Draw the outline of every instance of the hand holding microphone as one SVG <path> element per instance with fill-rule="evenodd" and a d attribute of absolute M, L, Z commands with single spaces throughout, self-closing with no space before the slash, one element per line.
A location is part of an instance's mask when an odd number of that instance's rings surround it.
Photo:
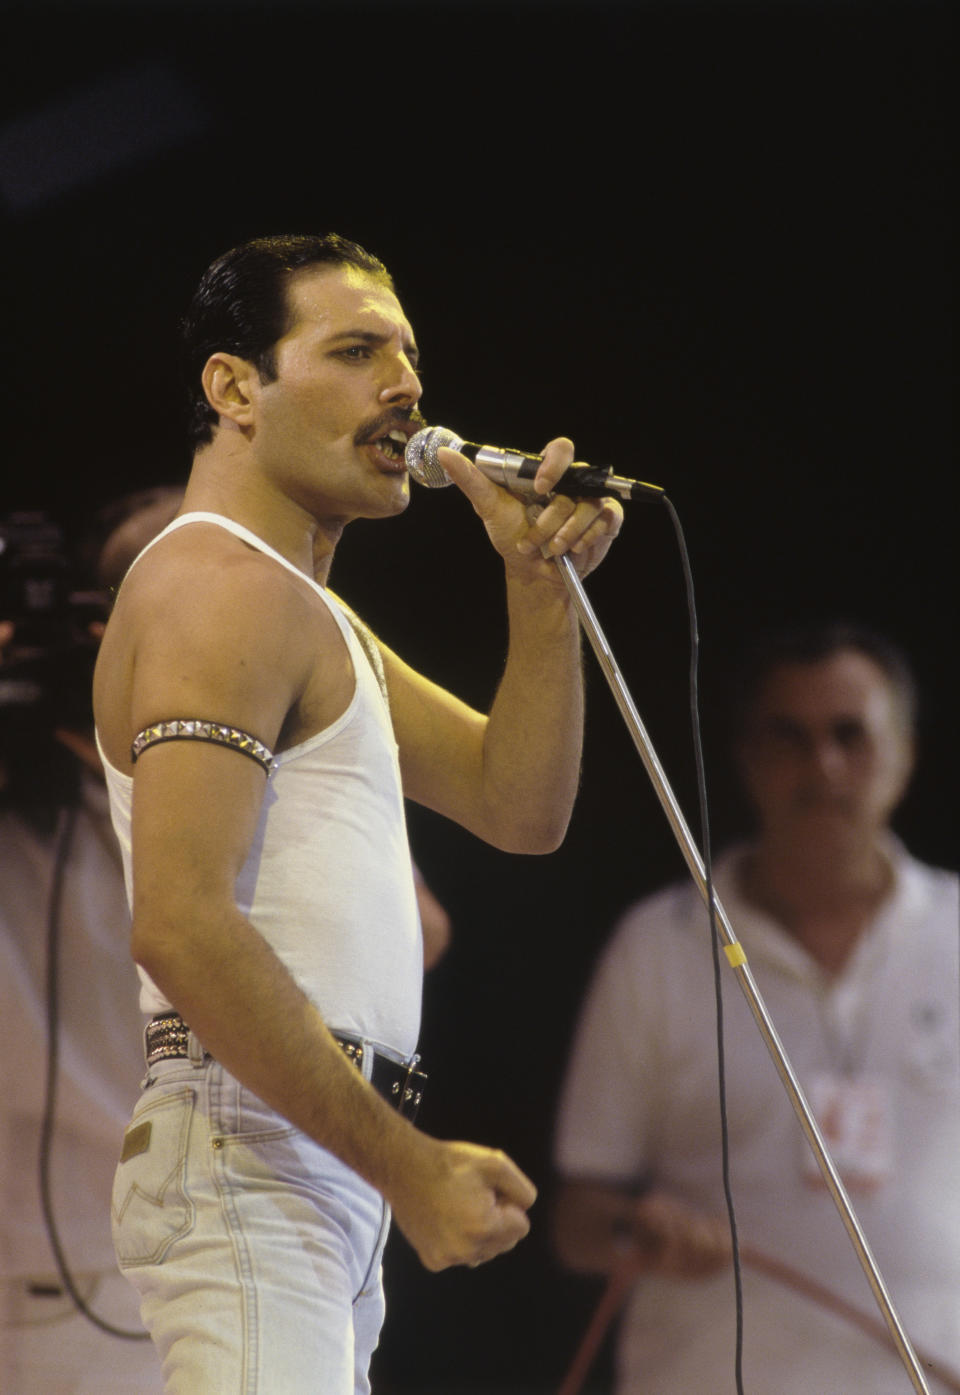
<path fill-rule="evenodd" d="M 406 465 L 412 477 L 428 488 L 444 487 L 453 483 L 436 456 L 442 446 L 457 451 L 470 459 L 485 476 L 527 502 L 544 502 L 549 496 L 534 491 L 533 480 L 544 457 L 510 449 L 467 442 L 447 428 L 437 426 L 421 429 L 408 442 L 405 454 Z M 575 498 L 615 497 L 625 501 L 660 496 L 664 493 L 659 486 L 614 475 L 611 470 L 574 463 L 553 486 L 553 493 Z"/>
<path fill-rule="evenodd" d="M 412 477 L 429 488 L 443 487 L 456 481 L 485 523 L 490 539 L 506 561 L 524 559 L 524 570 L 532 563 L 536 572 L 549 560 L 570 553 L 581 576 L 588 574 L 602 559 L 622 524 L 623 511 L 615 496 L 625 490 L 627 497 L 639 497 L 640 492 L 662 493 L 658 488 L 615 477 L 610 472 L 572 463 L 573 445 L 562 437 L 549 443 L 541 457 L 467 442 L 446 428 L 434 427 L 418 431 L 407 444 L 406 462 Z M 468 473 L 462 462 L 456 468 L 448 457 L 449 475 L 438 454 L 444 447 L 471 460 L 476 468 Z M 541 493 L 533 486 L 539 472 Z M 552 566 L 543 579 L 556 577 Z M 517 509 L 517 502 L 527 506 L 526 512 Z"/>

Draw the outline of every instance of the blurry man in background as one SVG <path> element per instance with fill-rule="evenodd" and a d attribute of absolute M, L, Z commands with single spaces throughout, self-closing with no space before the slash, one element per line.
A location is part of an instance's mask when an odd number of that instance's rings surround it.
<path fill-rule="evenodd" d="M 913 1342 L 960 1374 L 960 1063 L 957 876 L 916 862 L 889 829 L 914 766 L 914 687 L 906 662 L 885 640 L 856 628 L 833 624 L 779 635 L 757 649 L 744 668 L 737 706 L 735 742 L 740 774 L 759 823 L 754 842 L 728 851 L 716 864 L 715 885 Z M 623 1321 L 618 1353 L 618 1395 L 721 1395 L 734 1389 L 734 1290 L 721 1180 L 713 972 L 705 908 L 693 885 L 672 888 L 628 910 L 602 958 L 579 1024 L 558 1119 L 555 1242 L 562 1261 L 583 1273 L 608 1273 L 631 1251 L 642 1271 Z M 723 984 L 732 1183 L 743 1249 L 790 1266 L 877 1319 L 872 1294 L 743 996 L 727 972 Z M 777 1395 L 899 1395 L 908 1379 L 898 1358 L 832 1310 L 759 1272 L 760 1266 L 744 1270 L 745 1388 Z"/>

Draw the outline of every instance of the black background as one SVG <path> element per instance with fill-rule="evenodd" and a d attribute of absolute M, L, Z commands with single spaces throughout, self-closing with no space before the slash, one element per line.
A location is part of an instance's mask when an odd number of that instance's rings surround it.
<path fill-rule="evenodd" d="M 175 346 L 177 318 L 207 261 L 248 235 L 335 229 L 369 246 L 390 266 L 424 353 L 427 415 L 473 438 L 536 449 L 560 431 L 574 437 L 581 457 L 664 485 L 686 528 L 700 607 L 705 725 L 716 843 L 742 826 L 717 734 L 716 699 L 731 644 L 747 625 L 791 616 L 849 614 L 887 630 L 914 657 L 924 693 L 921 769 L 898 826 L 927 860 L 955 864 L 954 492 L 949 471 L 949 238 L 945 88 L 950 34 L 946 7 L 932 4 L 528 4 L 400 4 L 7 6 L 0 100 L 0 220 L 6 249 L 2 508 L 48 508 L 74 531 L 89 511 L 122 491 L 186 476 Z M 419 810 L 410 810 L 415 856 L 454 918 L 455 946 L 427 983 L 423 1048 L 432 1081 L 423 1121 L 429 1131 L 504 1146 L 543 1188 L 532 1237 L 511 1256 L 476 1272 L 427 1276 L 396 1237 L 389 1260 L 392 1303 L 378 1365 L 379 1391 L 547 1390 L 556 1384 L 587 1316 L 594 1291 L 557 1274 L 546 1241 L 551 1111 L 578 998 L 614 916 L 632 898 L 681 873 L 681 859 L 593 661 L 582 795 L 564 849 L 547 859 L 507 858 Z M 490 700 L 505 641 L 498 567 L 461 496 L 417 491 L 403 519 L 355 526 L 342 545 L 332 583 L 410 661 L 479 705 Z M 678 550 L 664 509 L 635 504 L 617 548 L 587 588 L 684 809 L 695 814 L 686 702 L 687 622 Z"/>

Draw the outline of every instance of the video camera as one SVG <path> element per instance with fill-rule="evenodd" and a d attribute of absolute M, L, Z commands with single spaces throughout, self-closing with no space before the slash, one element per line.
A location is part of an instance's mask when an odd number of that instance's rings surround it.
<path fill-rule="evenodd" d="M 105 591 L 85 588 L 82 569 L 66 544 L 63 527 L 45 511 L 17 511 L 0 519 L 0 620 L 12 623 L 13 637 L 0 652 L 0 725 L 8 731 L 25 723 L 32 728 L 66 726 L 85 728 L 91 724 L 91 683 L 98 642 L 90 627 L 93 621 L 106 621 L 109 601 Z"/>

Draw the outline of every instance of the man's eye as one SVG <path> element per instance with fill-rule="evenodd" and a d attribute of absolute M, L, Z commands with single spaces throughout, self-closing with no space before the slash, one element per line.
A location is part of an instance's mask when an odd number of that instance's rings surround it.
<path fill-rule="evenodd" d="M 798 726 L 786 720 L 773 719 L 767 725 L 764 733 L 768 739 L 783 745 L 797 745 L 802 744 L 804 734 Z"/>
<path fill-rule="evenodd" d="M 866 734 L 862 723 L 855 720 L 836 722 L 834 729 L 834 737 L 839 745 L 849 748 L 862 743 Z"/>
<path fill-rule="evenodd" d="M 370 349 L 368 345 L 360 344 L 348 346 L 339 351 L 339 356 L 354 361 L 366 359 L 370 354 Z"/>

